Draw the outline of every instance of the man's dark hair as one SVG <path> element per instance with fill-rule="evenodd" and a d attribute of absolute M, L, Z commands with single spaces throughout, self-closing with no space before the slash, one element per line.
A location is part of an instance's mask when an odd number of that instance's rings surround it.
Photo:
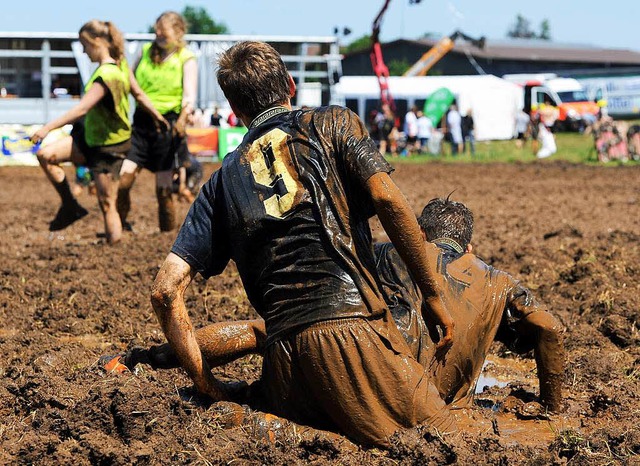
<path fill-rule="evenodd" d="M 223 53 L 218 60 L 219 68 L 217 72 L 217 80 L 226 98 L 236 107 L 239 112 L 252 119 L 265 110 L 274 105 L 286 103 L 289 98 L 289 79 L 288 72 L 278 52 L 270 45 L 262 42 L 246 41 L 236 44 Z"/>
<path fill-rule="evenodd" d="M 470 242 L 473 231 L 473 214 L 464 204 L 450 200 L 447 196 L 447 199 L 437 198 L 430 200 L 424 208 L 418 220 L 419 225 L 425 234 L 428 242 L 439 238 L 447 238 L 455 240 L 464 250 Z"/>

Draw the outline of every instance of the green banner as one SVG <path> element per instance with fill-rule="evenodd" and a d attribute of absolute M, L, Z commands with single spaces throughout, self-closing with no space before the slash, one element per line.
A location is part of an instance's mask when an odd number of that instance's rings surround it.
<path fill-rule="evenodd" d="M 222 160 L 230 152 L 234 150 L 241 143 L 244 136 L 248 131 L 246 127 L 233 127 L 229 128 L 220 128 L 218 134 L 218 142 L 219 146 L 218 155 L 219 160 Z"/>
<path fill-rule="evenodd" d="M 423 112 L 432 122 L 434 127 L 437 127 L 444 114 L 445 114 L 455 98 L 454 94 L 448 88 L 440 88 L 432 93 L 425 102 Z"/>

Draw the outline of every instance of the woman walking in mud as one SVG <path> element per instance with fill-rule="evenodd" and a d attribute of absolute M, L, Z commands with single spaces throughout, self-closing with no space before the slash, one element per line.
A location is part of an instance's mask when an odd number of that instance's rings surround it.
<path fill-rule="evenodd" d="M 37 145 L 53 130 L 75 121 L 71 135 L 38 150 L 36 155 L 42 168 L 62 200 L 62 205 L 49 226 L 50 231 L 62 230 L 89 213 L 77 201 L 71 190 L 66 175 L 60 164 L 71 161 L 77 166 L 86 165 L 92 171 L 95 181 L 99 205 L 103 214 L 107 240 L 111 245 L 120 240 L 122 231 L 121 223 L 116 209 L 117 185 L 121 165 L 130 146 L 131 128 L 128 115 L 129 111 L 128 93 L 132 93 L 136 99 L 150 114 L 153 121 L 164 121 L 163 117 L 158 113 L 136 83 L 124 57 L 124 42 L 122 34 L 112 23 L 93 19 L 83 25 L 79 32 L 79 39 L 91 61 L 100 64 L 85 86 L 84 95 L 79 103 L 62 116 L 44 125 L 30 139 Z"/>
<path fill-rule="evenodd" d="M 156 174 L 156 193 L 158 201 L 159 225 L 161 231 L 171 231 L 177 227 L 175 208 L 172 195 L 173 175 L 176 153 L 180 162 L 188 160 L 185 132 L 187 118 L 191 115 L 197 87 L 197 64 L 194 54 L 186 48 L 184 37 L 187 27 L 186 20 L 176 12 L 169 11 L 160 15 L 155 22 L 156 37 L 153 43 L 146 44 L 143 48 L 141 57 L 136 67 L 135 75 L 143 90 L 148 95 L 156 109 L 171 123 L 172 131 L 168 133 L 158 133 L 148 115 L 137 109 L 134 115 L 133 122 L 132 148 L 122 166 L 117 208 L 123 225 L 128 228 L 127 217 L 131 206 L 130 191 L 138 174 L 142 168 L 146 168 Z M 185 188 L 179 193 L 192 201 L 192 196 L 185 193 L 189 190 Z"/>

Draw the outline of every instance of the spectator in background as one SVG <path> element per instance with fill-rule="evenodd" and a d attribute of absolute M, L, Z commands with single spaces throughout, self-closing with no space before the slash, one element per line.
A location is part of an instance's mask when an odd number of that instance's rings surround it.
<path fill-rule="evenodd" d="M 546 158 L 554 154 L 557 150 L 557 148 L 554 135 L 542 120 L 540 114 L 537 114 L 532 121 L 537 128 L 537 138 L 539 142 L 539 149 L 536 153 L 536 157 L 539 159 Z"/>
<path fill-rule="evenodd" d="M 210 118 L 210 125 L 213 127 L 220 127 L 220 122 L 221 124 L 222 117 L 219 112 L 219 107 L 215 106 L 212 114 Z"/>
<path fill-rule="evenodd" d="M 382 112 L 377 115 L 376 120 L 378 131 L 378 139 L 380 143 L 379 149 L 382 154 L 386 155 L 388 149 L 391 152 L 392 156 L 397 156 L 397 131 L 395 127 L 395 115 L 388 104 L 382 104 Z"/>
<path fill-rule="evenodd" d="M 204 113 L 203 109 L 197 107 L 194 111 L 192 116 L 189 122 L 189 126 L 195 128 L 203 128 L 207 126 L 206 122 L 204 120 Z"/>
<path fill-rule="evenodd" d="M 404 124 L 404 130 L 406 141 L 405 150 L 403 154 L 410 157 L 417 148 L 418 127 L 417 122 L 417 108 L 414 104 L 406 114 Z"/>
<path fill-rule="evenodd" d="M 463 152 L 463 147 L 462 126 L 461 128 L 462 119 L 456 103 L 453 103 L 450 108 L 446 118 L 446 123 L 448 138 L 451 145 L 452 155 L 456 155 Z"/>
<path fill-rule="evenodd" d="M 471 108 L 468 108 L 466 115 L 462 118 L 461 125 L 465 151 L 468 149 L 471 155 L 475 155 L 475 148 L 474 125 L 474 121 Z"/>
<path fill-rule="evenodd" d="M 428 152 L 429 141 L 431 137 L 433 129 L 433 125 L 431 119 L 424 115 L 423 111 L 417 111 L 417 121 L 418 131 L 417 135 L 418 139 L 418 152 L 421 153 Z"/>
<path fill-rule="evenodd" d="M 239 121 L 237 117 L 233 111 L 228 115 L 227 119 L 227 123 L 229 127 L 235 127 L 238 125 Z"/>
<path fill-rule="evenodd" d="M 521 108 L 516 115 L 515 127 L 516 139 L 516 147 L 521 148 L 523 147 L 530 135 L 530 130 L 529 126 L 531 121 L 530 116 Z"/>

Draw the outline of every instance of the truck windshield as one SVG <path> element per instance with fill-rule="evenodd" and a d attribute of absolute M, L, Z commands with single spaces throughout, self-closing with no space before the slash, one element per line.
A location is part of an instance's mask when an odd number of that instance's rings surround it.
<path fill-rule="evenodd" d="M 573 91 L 558 92 L 558 96 L 559 96 L 562 102 L 584 102 L 589 100 L 587 97 L 585 92 L 581 90 Z"/>

